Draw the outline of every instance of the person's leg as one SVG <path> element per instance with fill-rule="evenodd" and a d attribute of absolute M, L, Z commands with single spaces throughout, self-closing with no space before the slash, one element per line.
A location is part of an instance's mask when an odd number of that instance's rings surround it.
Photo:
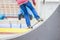
<path fill-rule="evenodd" d="M 34 19 L 33 18 L 31 10 L 27 7 L 26 6 L 27 12 L 28 10 L 30 20 Z"/>
<path fill-rule="evenodd" d="M 30 27 L 31 26 L 30 21 L 30 19 L 28 13 L 26 9 L 26 6 L 24 5 L 22 5 L 20 6 L 24 13 L 24 15 L 26 22 L 27 26 Z"/>
<path fill-rule="evenodd" d="M 19 7 L 18 14 L 18 19 L 21 20 L 21 18 L 24 18 L 24 13 L 22 9 L 20 8 Z M 28 7 L 26 7 L 27 11 L 28 11 L 30 20 L 32 20 L 33 17 L 31 11 Z"/>
<path fill-rule="evenodd" d="M 35 9 L 29 1 L 27 4 L 26 2 L 26 6 L 30 8 L 30 9 L 33 13 L 33 14 L 36 19 L 36 20 L 40 19 L 40 18 L 37 13 Z"/>
<path fill-rule="evenodd" d="M 18 13 L 18 19 L 21 20 L 23 12 L 21 8 L 19 8 Z"/>

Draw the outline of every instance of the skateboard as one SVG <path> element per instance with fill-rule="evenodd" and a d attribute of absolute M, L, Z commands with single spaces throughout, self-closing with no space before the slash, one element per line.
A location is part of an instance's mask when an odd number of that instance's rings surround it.
<path fill-rule="evenodd" d="M 33 28 L 33 26 L 34 26 L 40 22 L 44 21 L 43 20 L 42 18 L 41 20 L 36 22 L 35 24 L 30 27 Z"/>

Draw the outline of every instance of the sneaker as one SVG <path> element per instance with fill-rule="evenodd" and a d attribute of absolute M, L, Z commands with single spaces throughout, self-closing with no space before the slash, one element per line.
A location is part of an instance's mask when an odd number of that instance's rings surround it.
<path fill-rule="evenodd" d="M 24 18 L 23 14 L 20 14 L 18 19 L 21 20 L 21 18 Z"/>
<path fill-rule="evenodd" d="M 34 27 L 27 27 L 31 29 Z"/>
<path fill-rule="evenodd" d="M 21 15 L 19 15 L 18 19 L 21 20 Z"/>
<path fill-rule="evenodd" d="M 28 26 L 29 29 L 32 29 L 34 27 Z"/>
<path fill-rule="evenodd" d="M 36 20 L 39 22 L 44 20 L 40 18 L 41 19 Z"/>

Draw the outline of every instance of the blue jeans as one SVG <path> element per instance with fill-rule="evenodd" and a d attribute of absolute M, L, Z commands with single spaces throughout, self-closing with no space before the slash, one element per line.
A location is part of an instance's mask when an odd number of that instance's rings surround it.
<path fill-rule="evenodd" d="M 26 7 L 30 8 L 30 10 L 31 10 L 33 14 L 37 21 L 39 18 L 40 18 L 37 13 L 36 11 L 30 2 L 28 1 L 27 3 L 20 5 L 20 7 L 24 12 L 24 18 L 25 16 L 27 26 L 31 26 L 30 21 L 30 20 Z"/>

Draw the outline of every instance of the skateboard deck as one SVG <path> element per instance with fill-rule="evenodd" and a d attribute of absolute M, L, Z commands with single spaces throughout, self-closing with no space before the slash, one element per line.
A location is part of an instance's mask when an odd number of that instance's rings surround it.
<path fill-rule="evenodd" d="M 32 27 L 38 24 L 38 23 L 44 21 L 42 20 L 38 21 L 40 22 L 37 21 L 34 25 L 30 26 Z"/>

